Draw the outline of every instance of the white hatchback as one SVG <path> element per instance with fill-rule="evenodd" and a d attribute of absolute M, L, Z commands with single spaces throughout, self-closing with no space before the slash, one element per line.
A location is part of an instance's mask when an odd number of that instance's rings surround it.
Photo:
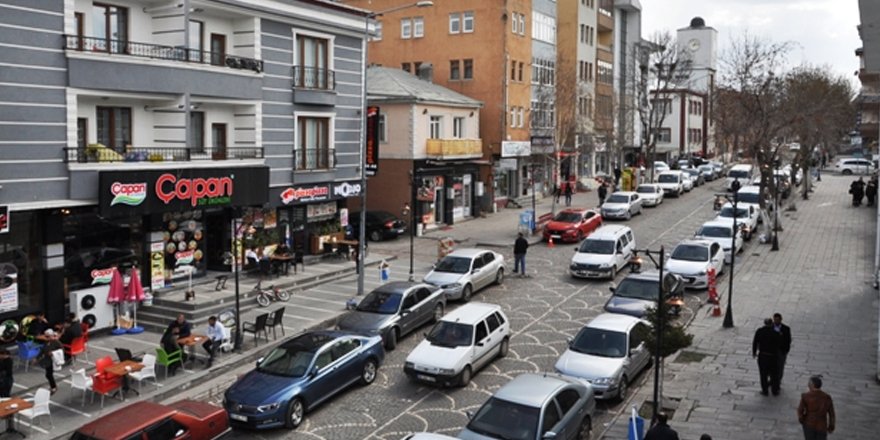
<path fill-rule="evenodd" d="M 707 240 L 684 240 L 675 247 L 666 263 L 665 270 L 683 277 L 685 287 L 694 288 L 708 288 L 709 269 L 714 269 L 716 276 L 723 272 L 725 257 L 720 245 L 716 242 Z"/>
<path fill-rule="evenodd" d="M 625 192 L 624 191 L 611 193 L 600 208 L 603 219 L 614 218 L 621 218 L 629 220 L 634 215 L 641 214 L 642 202 L 638 193 L 634 192 Z"/>
<path fill-rule="evenodd" d="M 658 184 L 642 184 L 637 187 L 636 191 L 642 200 L 643 206 L 648 207 L 656 206 L 662 203 L 664 194 L 663 190 Z"/>
<path fill-rule="evenodd" d="M 722 248 L 725 254 L 725 263 L 729 264 L 736 253 L 742 251 L 743 241 L 741 232 L 736 234 L 733 233 L 733 228 L 732 221 L 710 221 L 703 224 L 699 230 L 695 233 L 694 238 L 697 239 L 709 240 L 718 243 Z"/>

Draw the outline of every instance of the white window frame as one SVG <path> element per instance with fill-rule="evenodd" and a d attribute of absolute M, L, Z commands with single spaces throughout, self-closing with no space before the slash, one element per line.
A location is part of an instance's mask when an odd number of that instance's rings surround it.
<path fill-rule="evenodd" d="M 409 39 L 413 38 L 413 22 L 411 18 L 405 18 L 401 20 L 401 39 Z"/>
<path fill-rule="evenodd" d="M 515 107 L 511 107 L 510 112 L 510 127 L 515 129 L 516 125 L 516 109 Z"/>
<path fill-rule="evenodd" d="M 328 126 L 328 160 L 333 162 L 332 166 L 327 169 L 331 170 L 336 169 L 337 165 L 335 159 L 335 124 L 336 112 L 301 112 L 295 111 L 293 119 L 294 131 L 295 135 L 294 140 L 294 172 L 326 171 L 326 169 L 320 168 L 313 168 L 297 169 L 296 162 L 296 158 L 297 154 L 301 154 L 300 150 L 299 139 L 300 128 L 298 126 L 298 121 L 300 117 L 311 118 L 324 118 L 329 119 Z"/>
<path fill-rule="evenodd" d="M 455 138 L 462 139 L 466 138 L 466 117 L 453 117 L 453 137 Z"/>
<path fill-rule="evenodd" d="M 514 35 L 518 33 L 518 27 L 517 22 L 518 24 L 517 18 L 519 14 L 515 12 L 512 13 L 511 27 L 511 31 Z"/>
<path fill-rule="evenodd" d="M 462 33 L 473 33 L 475 28 L 475 15 L 474 11 L 465 11 L 462 15 L 461 21 L 462 25 Z"/>
<path fill-rule="evenodd" d="M 462 25 L 461 22 L 461 18 L 459 13 L 449 13 L 449 34 L 457 34 L 461 32 Z"/>
<path fill-rule="evenodd" d="M 415 17 L 412 19 L 413 23 L 413 38 L 420 38 L 424 37 L 425 33 L 424 22 L 424 17 Z"/>
<path fill-rule="evenodd" d="M 428 119 L 429 125 L 429 139 L 443 139 L 443 115 L 430 115 Z"/>
<path fill-rule="evenodd" d="M 518 18 L 519 34 L 519 35 L 524 36 L 526 27 L 525 20 L 525 16 L 524 14 L 520 14 Z"/>
<path fill-rule="evenodd" d="M 373 41 L 381 41 L 383 37 L 383 25 L 381 21 L 375 21 Z"/>
<path fill-rule="evenodd" d="M 387 135 L 388 130 L 387 123 L 387 114 L 380 113 L 379 119 L 378 124 L 379 122 L 379 143 L 387 143 L 388 140 Z"/>

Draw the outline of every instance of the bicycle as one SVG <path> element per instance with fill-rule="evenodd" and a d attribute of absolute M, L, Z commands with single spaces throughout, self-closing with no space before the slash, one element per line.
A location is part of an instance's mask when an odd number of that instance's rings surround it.
<path fill-rule="evenodd" d="M 257 293 L 257 301 L 259 306 L 264 307 L 269 306 L 272 301 L 288 301 L 290 298 L 290 293 L 287 291 L 274 286 L 270 286 L 265 289 L 261 287 L 261 281 L 254 287 L 253 291 Z"/>

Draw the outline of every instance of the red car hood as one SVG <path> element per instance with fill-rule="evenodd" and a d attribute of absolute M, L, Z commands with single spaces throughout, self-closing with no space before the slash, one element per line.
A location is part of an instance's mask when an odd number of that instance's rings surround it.
<path fill-rule="evenodd" d="M 556 230 L 569 230 L 575 228 L 575 224 L 566 222 L 556 221 L 555 220 L 549 222 L 546 226 L 546 228 Z"/>

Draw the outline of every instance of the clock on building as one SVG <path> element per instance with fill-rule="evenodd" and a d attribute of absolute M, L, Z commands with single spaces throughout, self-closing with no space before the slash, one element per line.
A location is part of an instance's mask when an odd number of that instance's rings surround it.
<path fill-rule="evenodd" d="M 696 51 L 698 50 L 700 46 L 700 42 L 698 39 L 694 38 L 689 40 L 688 45 L 689 49 L 692 51 Z"/>

